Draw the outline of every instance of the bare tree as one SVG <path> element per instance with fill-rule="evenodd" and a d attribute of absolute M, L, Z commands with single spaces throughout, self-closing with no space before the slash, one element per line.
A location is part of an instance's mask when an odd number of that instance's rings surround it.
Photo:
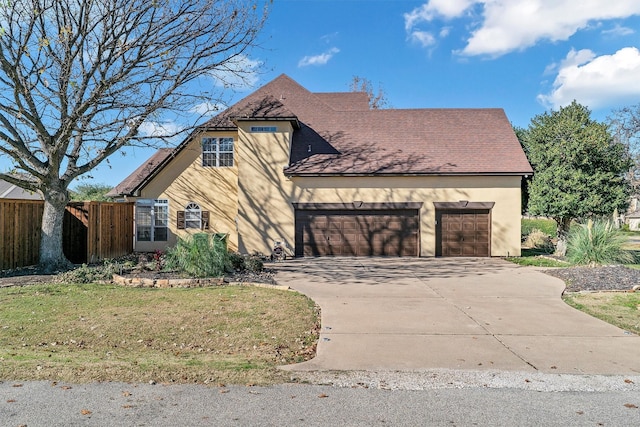
<path fill-rule="evenodd" d="M 151 144 L 161 135 L 142 132 L 144 127 L 168 114 L 188 111 L 201 101 L 215 103 L 223 93 L 194 92 L 189 86 L 199 79 L 231 77 L 235 80 L 246 76 L 243 61 L 249 48 L 254 46 L 267 15 L 270 2 L 227 0 L 15 0 L 4 3 L 0 10 L 0 156 L 10 158 L 17 171 L 25 172 L 29 179 L 10 173 L 0 173 L 1 178 L 28 190 L 40 190 L 45 197 L 39 264 L 51 270 L 68 264 L 62 252 L 62 228 L 64 209 L 69 199 L 68 186 L 77 177 L 91 170 L 126 145 Z M 201 86 L 214 87 L 213 81 L 201 80 Z"/>
<path fill-rule="evenodd" d="M 349 85 L 350 92 L 364 92 L 368 95 L 369 101 L 369 107 L 372 109 L 380 109 L 389 108 L 390 106 L 385 93 L 381 86 L 379 85 L 377 94 L 375 93 L 371 81 L 365 78 L 357 76 L 353 76 L 352 80 Z"/>
<path fill-rule="evenodd" d="M 615 139 L 626 146 L 629 153 L 633 161 L 633 165 L 627 175 L 628 180 L 636 194 L 640 189 L 640 104 L 637 105 L 624 107 L 613 111 L 612 115 L 608 117 L 608 125 Z"/>

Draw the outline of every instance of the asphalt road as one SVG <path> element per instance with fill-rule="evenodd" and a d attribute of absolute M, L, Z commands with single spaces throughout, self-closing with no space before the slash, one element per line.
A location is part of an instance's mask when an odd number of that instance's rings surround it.
<path fill-rule="evenodd" d="M 0 382 L 0 426 L 62 426 L 404 426 L 408 425 L 459 426 L 479 425 L 484 426 L 640 426 L 640 394 L 636 386 L 626 390 L 582 391 L 544 391 L 513 388 L 457 387 L 410 390 L 290 384 L 267 387 L 249 387 L 245 386 L 211 387 L 196 385 L 162 385 L 111 383 L 80 385 L 45 382 Z"/>

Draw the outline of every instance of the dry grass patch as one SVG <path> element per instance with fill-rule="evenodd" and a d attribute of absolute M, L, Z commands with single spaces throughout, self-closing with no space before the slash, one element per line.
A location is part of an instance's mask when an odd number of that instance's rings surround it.
<path fill-rule="evenodd" d="M 563 298 L 569 305 L 577 309 L 618 327 L 636 334 L 640 334 L 640 293 L 603 292 L 601 293 L 578 293 L 566 294 Z"/>
<path fill-rule="evenodd" d="M 127 381 L 142 382 L 267 384 L 282 381 L 286 376 L 276 369 L 277 365 L 299 362 L 314 357 L 318 333 L 319 315 L 312 301 L 297 293 L 253 287 L 223 287 L 188 289 L 146 289 L 101 285 L 63 285 L 57 284 L 0 289 L 0 379 L 22 380 L 33 379 L 61 380 L 77 382 L 98 381 Z"/>

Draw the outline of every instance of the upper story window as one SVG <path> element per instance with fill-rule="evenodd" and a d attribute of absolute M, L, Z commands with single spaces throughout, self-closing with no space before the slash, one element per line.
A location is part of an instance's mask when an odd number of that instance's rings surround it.
<path fill-rule="evenodd" d="M 251 126 L 250 128 L 250 132 L 255 133 L 265 132 L 267 133 L 272 132 L 276 132 L 278 127 L 274 126 Z"/>
<path fill-rule="evenodd" d="M 202 229 L 202 211 L 199 205 L 191 201 L 185 208 L 185 229 Z"/>
<path fill-rule="evenodd" d="M 232 167 L 234 164 L 234 139 L 229 137 L 219 138 L 214 138 L 208 137 L 206 138 L 202 138 L 202 165 L 205 167 Z"/>

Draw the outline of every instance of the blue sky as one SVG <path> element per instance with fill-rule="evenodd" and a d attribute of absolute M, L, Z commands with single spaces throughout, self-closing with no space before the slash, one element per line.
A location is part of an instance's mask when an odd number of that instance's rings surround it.
<path fill-rule="evenodd" d="M 311 91 L 322 92 L 347 91 L 354 75 L 371 80 L 375 88 L 382 87 L 392 108 L 502 107 L 514 125 L 526 127 L 535 115 L 568 104 L 574 99 L 590 108 L 595 119 L 604 120 L 612 109 L 640 103 L 640 1 L 636 0 L 436 0 L 426 1 L 384 0 L 274 0 L 268 21 L 261 35 L 261 47 L 242 60 L 256 68 L 251 87 L 238 87 L 227 95 L 232 103 L 284 72 Z M 91 181 L 115 186 L 154 151 L 136 148 L 123 157 L 116 154 L 110 161 L 111 167 L 101 166 L 92 175 Z"/>

